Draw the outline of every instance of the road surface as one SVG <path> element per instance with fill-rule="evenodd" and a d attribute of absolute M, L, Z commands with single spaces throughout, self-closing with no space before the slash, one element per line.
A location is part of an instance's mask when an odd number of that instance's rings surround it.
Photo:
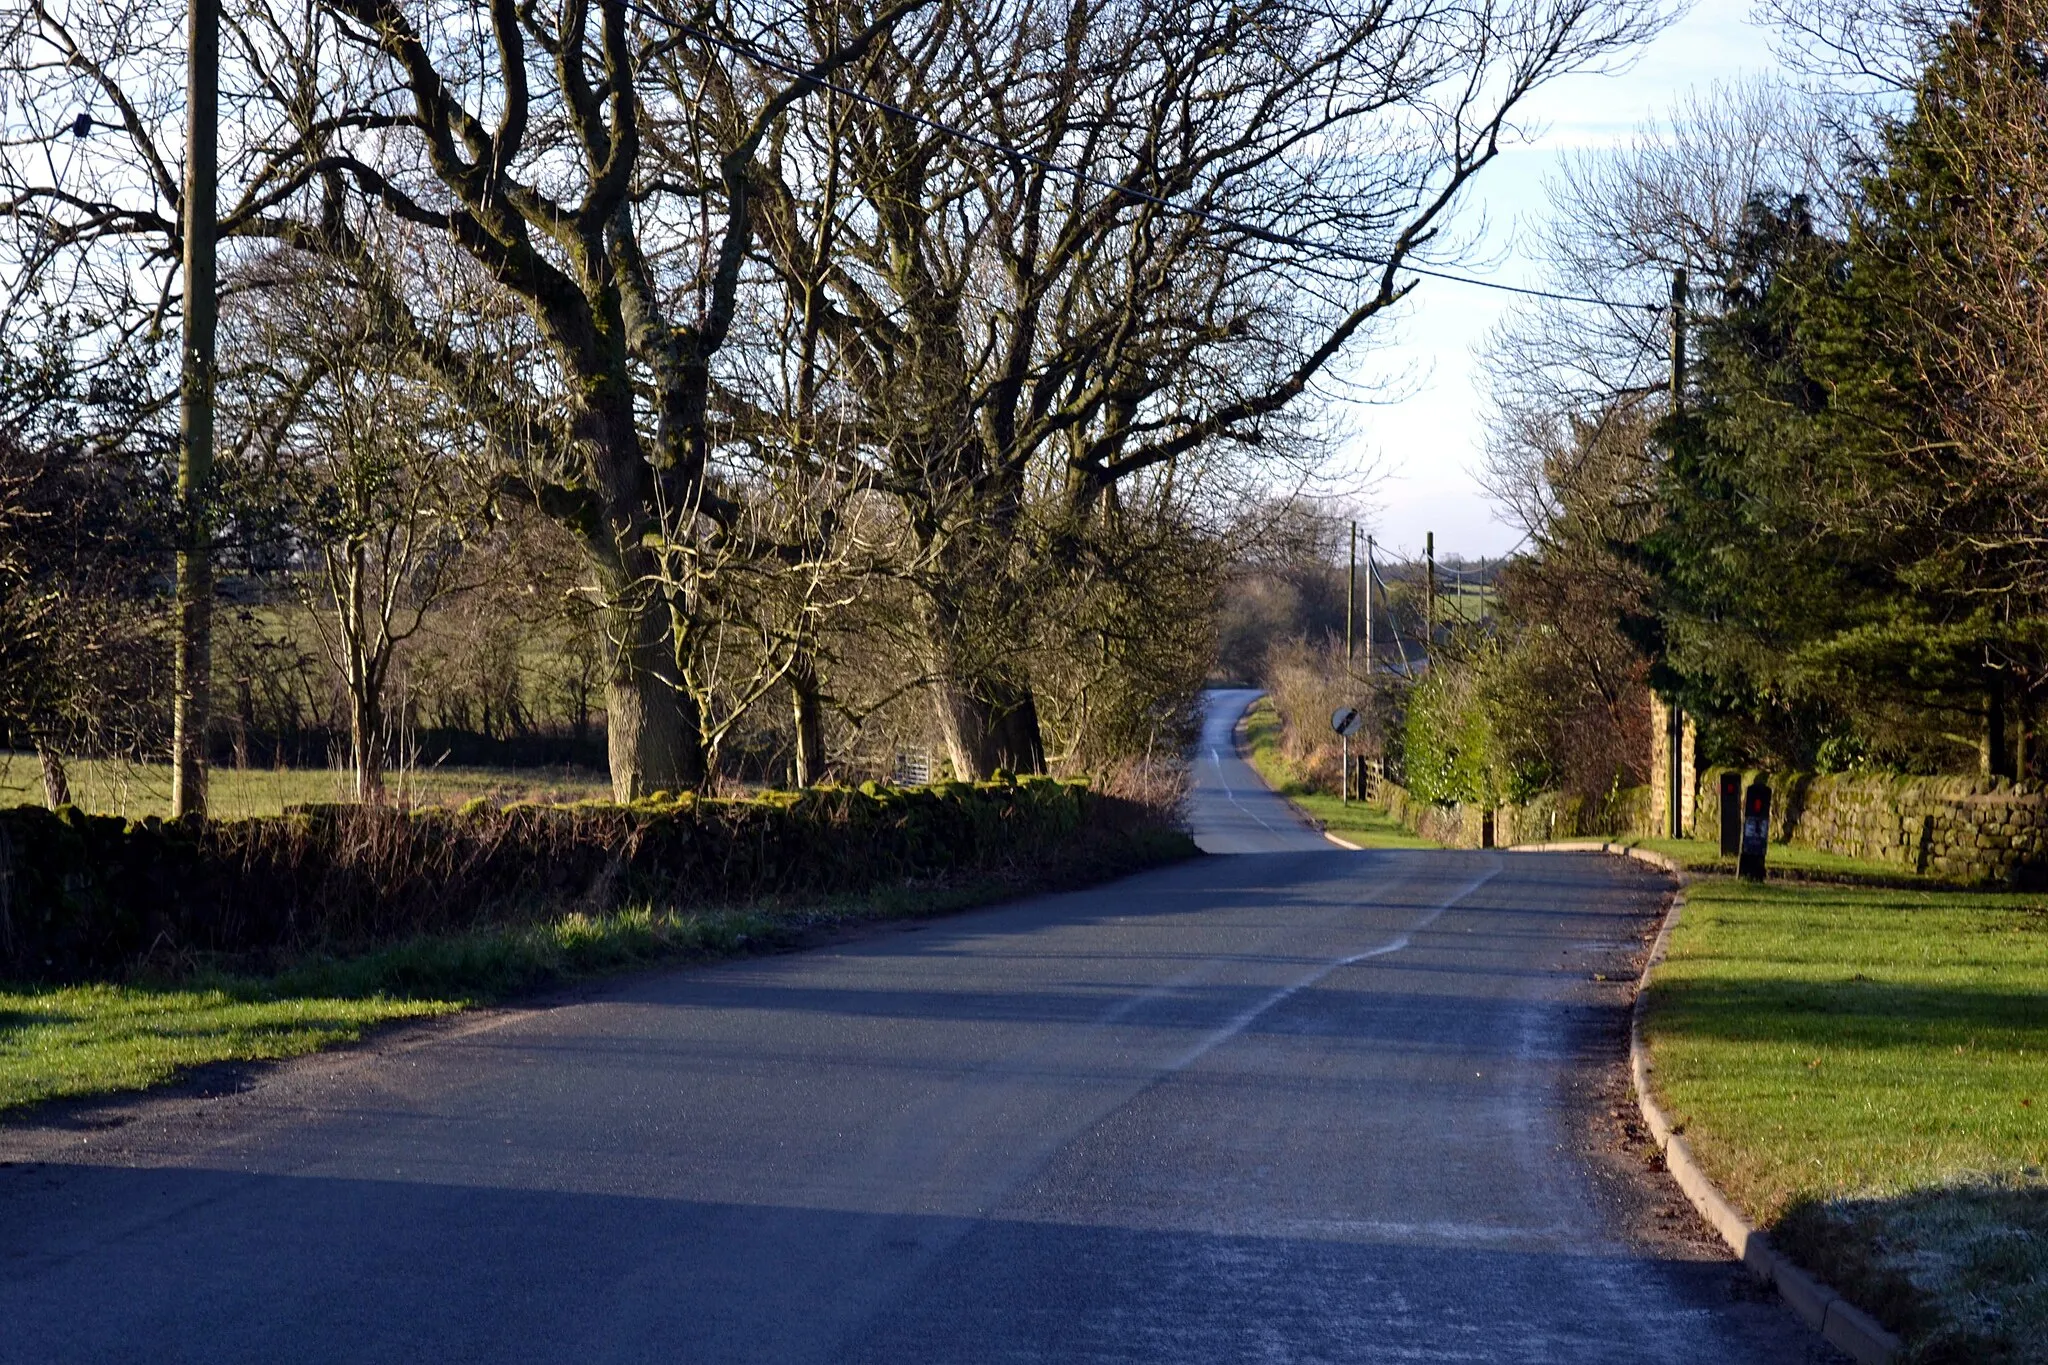
<path fill-rule="evenodd" d="M 1032 899 L 797 954 L 640 976 L 275 1069 L 241 1093 L 108 1102 L 1 1129 L 0 1361 L 1149 1362 L 1215 1361 L 1786 1362 L 1828 1359 L 1783 1310 L 1743 1293 L 1739 1273 L 1678 1237 L 1643 1231 L 1663 1194 L 1592 1150 L 1600 1077 L 1611 1077 L 1626 988 L 1590 979 L 1635 949 L 1659 888 L 1634 865 L 1591 857 L 1336 850 L 1311 833 L 1234 758 L 1228 732 L 1246 694 L 1218 694 L 1202 745 L 1195 824 L 1211 856 L 1085 892 Z"/>
<path fill-rule="evenodd" d="M 1262 694 L 1255 690 L 1226 690 L 1210 692 L 1201 737 L 1193 758 L 1194 787 L 1188 812 L 1198 845 L 1210 854 L 1329 852 L 1334 846 L 1307 825 L 1288 803 L 1274 794 L 1238 754 L 1234 731 L 1245 710 Z"/>

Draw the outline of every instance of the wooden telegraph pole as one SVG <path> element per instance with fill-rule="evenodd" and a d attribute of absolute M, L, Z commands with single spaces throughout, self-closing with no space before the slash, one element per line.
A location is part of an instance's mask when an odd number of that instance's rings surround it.
<path fill-rule="evenodd" d="M 1358 527 L 1354 519 L 1350 524 L 1344 654 L 1347 703 L 1354 679 L 1354 626 L 1356 618 L 1357 558 Z M 1348 804 L 1351 787 L 1351 762 L 1347 735 L 1341 735 L 1340 804 Z"/>
<path fill-rule="evenodd" d="M 1350 525 L 1350 538 L 1345 631 L 1345 659 L 1348 681 L 1352 673 L 1354 633 L 1354 623 L 1356 619 L 1357 565 L 1357 524 L 1354 520 Z"/>
<path fill-rule="evenodd" d="M 176 616 L 172 813 L 176 817 L 206 815 L 206 742 L 210 715 L 211 611 L 213 592 L 210 501 L 213 467 L 216 300 L 216 196 L 218 161 L 219 0 L 188 0 L 187 161 L 182 218 L 183 347 L 180 390 L 180 444 L 177 490 L 181 522 L 176 563 Z"/>
<path fill-rule="evenodd" d="M 1432 658 L 1435 645 L 1436 609 L 1436 577 L 1434 563 L 1434 532 L 1427 532 L 1426 537 L 1425 626 L 1425 653 Z"/>
<path fill-rule="evenodd" d="M 1366 545 L 1366 576 L 1364 610 L 1364 637 L 1365 651 L 1364 672 L 1369 679 L 1372 674 L 1374 665 L 1373 581 L 1375 572 L 1374 555 L 1374 538 L 1368 534 Z"/>
<path fill-rule="evenodd" d="M 1672 273 L 1670 308 L 1671 313 L 1669 375 L 1669 402 L 1674 419 L 1682 412 L 1686 377 L 1686 319 L 1688 296 L 1688 278 L 1685 268 L 1677 268 Z M 1684 713 L 1674 699 L 1666 709 L 1666 763 L 1668 838 L 1683 838 L 1683 786 L 1687 776 L 1684 770 Z"/>

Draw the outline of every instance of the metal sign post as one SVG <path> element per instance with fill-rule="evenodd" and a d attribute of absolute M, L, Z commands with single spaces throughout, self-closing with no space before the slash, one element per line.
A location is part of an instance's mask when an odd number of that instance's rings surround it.
<path fill-rule="evenodd" d="M 1362 727 L 1364 718 L 1356 707 L 1342 707 L 1332 713 L 1331 727 L 1341 738 L 1342 768 L 1340 778 L 1340 801 L 1348 804 L 1351 783 L 1349 751 L 1349 738 Z"/>

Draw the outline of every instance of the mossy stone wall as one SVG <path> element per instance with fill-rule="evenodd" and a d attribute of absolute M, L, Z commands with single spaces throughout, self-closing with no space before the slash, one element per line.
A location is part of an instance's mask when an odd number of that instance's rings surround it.
<path fill-rule="evenodd" d="M 1772 791 L 1772 840 L 1969 883 L 2029 884 L 2048 880 L 2048 794 L 1996 777 L 1896 777 L 1852 775 L 1764 774 L 1751 771 L 1740 774 L 1743 789 L 1760 776 Z M 1718 768 L 1701 773 L 1693 830 L 1697 838 L 1718 839 Z"/>
<path fill-rule="evenodd" d="M 1527 803 L 1503 805 L 1493 808 L 1495 847 L 1552 840 L 1604 836 L 1644 836 L 1652 834 L 1653 812 L 1650 787 L 1623 788 L 1606 798 L 1594 799 L 1547 792 Z M 1483 846 L 1486 808 L 1471 804 L 1441 806 L 1417 800 L 1405 788 L 1381 778 L 1367 796 L 1410 831 L 1448 847 L 1474 848 Z"/>

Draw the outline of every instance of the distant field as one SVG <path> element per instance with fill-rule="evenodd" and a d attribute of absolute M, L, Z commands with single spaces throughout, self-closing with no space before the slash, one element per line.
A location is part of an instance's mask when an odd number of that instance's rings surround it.
<path fill-rule="evenodd" d="M 502 768 L 436 767 L 391 774 L 386 782 L 395 799 L 419 805 L 457 805 L 477 797 L 500 803 L 516 801 L 550 802 L 608 798 L 611 790 L 607 774 L 584 768 Z M 210 813 L 223 818 L 279 814 L 286 805 L 352 800 L 352 773 L 338 769 L 214 769 L 210 782 Z M 133 818 L 168 815 L 171 780 L 169 765 L 75 759 L 67 764 L 73 799 L 83 809 Z M 34 754 L 0 751 L 0 806 L 43 802 L 40 766 Z"/>

